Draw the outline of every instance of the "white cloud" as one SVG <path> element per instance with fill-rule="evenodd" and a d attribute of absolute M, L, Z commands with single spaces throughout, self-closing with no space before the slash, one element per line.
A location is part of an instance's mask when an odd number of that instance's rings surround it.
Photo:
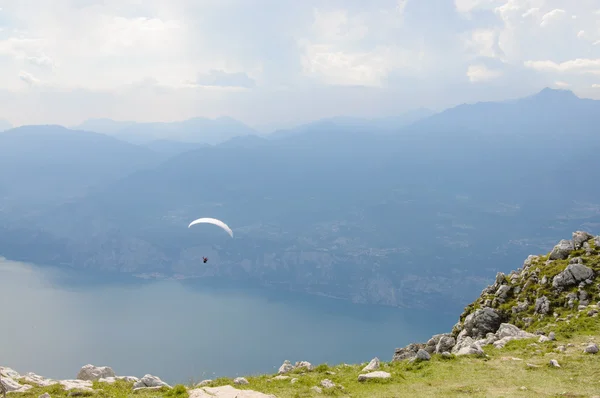
<path fill-rule="evenodd" d="M 361 52 L 350 52 L 336 51 L 328 45 L 305 44 L 305 53 L 302 60 L 304 71 L 308 76 L 315 77 L 330 84 L 343 85 L 381 86 L 384 80 L 395 65 L 395 59 L 402 57 L 393 48 L 385 47 L 380 47 L 371 51 Z"/>
<path fill-rule="evenodd" d="M 194 84 L 199 86 L 216 87 L 229 87 L 248 88 L 252 88 L 256 86 L 256 81 L 243 72 L 228 72 L 221 70 L 216 70 L 212 69 L 207 73 L 199 73 Z"/>
<path fill-rule="evenodd" d="M 555 9 L 547 13 L 542 16 L 540 26 L 544 27 L 552 23 L 552 22 L 560 20 L 564 15 L 565 14 L 565 10 L 561 9 Z"/>
<path fill-rule="evenodd" d="M 40 80 L 31 74 L 25 71 L 21 71 L 18 76 L 20 80 L 24 82 L 30 86 L 34 86 L 40 84 Z"/>
<path fill-rule="evenodd" d="M 553 84 L 557 87 L 564 88 L 571 87 L 571 84 L 568 83 L 563 81 L 557 81 Z"/>
<path fill-rule="evenodd" d="M 503 72 L 499 70 L 490 69 L 484 65 L 481 64 L 477 65 L 471 65 L 468 67 L 466 75 L 472 83 L 476 83 L 488 81 L 502 76 Z"/>
<path fill-rule="evenodd" d="M 498 43 L 498 32 L 493 29 L 476 29 L 471 31 L 468 38 L 464 39 L 465 43 L 465 47 L 468 52 L 472 52 L 476 56 L 492 58 L 502 58 L 504 55 Z"/>
<path fill-rule="evenodd" d="M 418 106 L 441 107 L 458 103 L 524 95 L 559 82 L 568 82 L 573 90 L 600 98 L 600 91 L 591 89 L 599 69 L 593 61 L 600 58 L 600 32 L 598 24 L 598 0 L 474 0 L 436 1 L 434 13 L 430 2 L 414 0 L 343 1 L 245 0 L 12 0 L 3 2 L 0 58 L 0 107 L 18 120 L 78 122 L 87 117 L 107 117 L 144 120 L 179 119 L 194 116 L 227 115 L 258 123 L 311 119 L 342 114 L 387 115 Z M 33 114 L 25 110 L 33 108 L 42 110 Z"/>
<path fill-rule="evenodd" d="M 600 84 L 592 84 L 592 88 L 600 88 Z"/>
<path fill-rule="evenodd" d="M 540 71 L 565 73 L 584 74 L 600 74 L 600 59 L 587 59 L 580 58 L 559 63 L 550 60 L 540 61 L 526 61 L 524 64 L 526 67 Z"/>

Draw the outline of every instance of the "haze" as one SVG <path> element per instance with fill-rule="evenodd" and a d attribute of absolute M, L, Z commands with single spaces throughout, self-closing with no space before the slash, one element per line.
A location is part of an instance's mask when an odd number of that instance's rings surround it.
<path fill-rule="evenodd" d="M 144 121 L 171 121 L 197 117 L 230 116 L 264 132 L 325 117 L 344 115 L 372 117 L 387 116 L 422 107 L 438 110 L 465 102 L 518 98 L 548 87 L 569 88 L 580 97 L 600 99 L 600 3 L 596 0 L 380 0 L 376 1 L 206 0 L 103 0 L 5 0 L 0 2 L 0 116 L 14 125 L 52 123 L 74 126 L 90 118 Z"/>

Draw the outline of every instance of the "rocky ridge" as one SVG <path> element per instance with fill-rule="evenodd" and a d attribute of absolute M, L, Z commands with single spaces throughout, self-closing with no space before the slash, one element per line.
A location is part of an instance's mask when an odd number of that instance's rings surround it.
<path fill-rule="evenodd" d="M 385 381 L 394 378 L 391 364 L 401 362 L 417 363 L 431 360 L 434 355 L 448 359 L 467 355 L 488 357 L 484 349 L 488 345 L 500 350 L 513 340 L 536 339 L 529 346 L 539 347 L 559 341 L 573 332 L 598 324 L 600 289 L 600 236 L 593 236 L 586 232 L 576 230 L 570 240 L 562 240 L 545 256 L 531 255 L 525 260 L 522 267 L 508 274 L 498 273 L 493 284 L 485 288 L 478 299 L 466 307 L 451 332 L 433 335 L 426 343 L 415 343 L 395 350 L 391 363 L 385 364 L 375 357 L 361 368 L 351 370 L 354 380 L 362 384 L 373 380 Z M 25 393 L 36 387 L 58 386 L 71 396 L 94 393 L 102 383 L 124 385 L 131 393 L 160 392 L 196 398 L 272 398 L 276 395 L 250 390 L 256 387 L 244 377 L 238 377 L 223 385 L 223 380 L 205 380 L 190 387 L 180 385 L 172 387 L 156 376 L 148 374 L 140 378 L 129 376 L 117 376 L 109 366 L 84 365 L 73 380 L 51 380 L 33 373 L 21 374 L 7 367 L 0 367 L 0 385 L 4 392 L 12 394 Z M 327 390 L 331 392 L 346 392 L 345 386 L 335 382 L 336 372 L 324 365 L 315 366 L 305 361 L 293 363 L 285 360 L 276 374 L 267 378 L 268 383 L 303 384 L 303 375 L 319 373 L 318 385 L 310 386 L 310 393 L 320 394 Z M 599 350 L 593 338 L 581 349 L 585 355 L 596 355 Z M 554 351 L 563 352 L 574 345 L 565 343 L 556 347 Z M 561 368 L 559 362 L 553 358 L 546 362 L 550 367 Z M 519 357 L 504 357 L 501 359 L 520 361 Z M 49 398 L 53 396 L 46 392 L 38 398 Z M 355 365 L 342 365 L 338 370 Z M 526 363 L 532 368 L 540 366 Z"/>
<path fill-rule="evenodd" d="M 425 343 L 414 343 L 395 350 L 393 361 L 411 360 L 431 354 L 454 355 L 485 355 L 482 347 L 492 345 L 497 348 L 502 348 L 511 340 L 538 338 L 540 342 L 552 341 L 557 337 L 552 328 L 568 329 L 568 325 L 577 322 L 584 324 L 583 317 L 597 320 L 600 303 L 600 236 L 595 236 L 583 231 L 575 231 L 570 240 L 563 239 L 545 256 L 531 255 L 525 260 L 522 267 L 507 274 L 501 272 L 497 273 L 494 283 L 485 288 L 478 299 L 466 307 L 451 332 L 434 335 Z"/>

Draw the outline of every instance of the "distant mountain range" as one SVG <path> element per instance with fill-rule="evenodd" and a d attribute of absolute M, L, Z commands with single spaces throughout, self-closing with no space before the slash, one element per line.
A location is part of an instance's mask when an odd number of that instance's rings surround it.
<path fill-rule="evenodd" d="M 183 135 L 167 138 L 160 135 L 171 130 L 162 123 L 153 127 L 151 136 L 136 143 L 124 142 L 123 129 L 142 135 L 141 123 L 110 129 L 111 123 L 104 121 L 105 134 L 71 130 L 55 126 L 33 126 L 11 130 L 0 135 L 0 254 L 10 259 L 149 275 L 224 278 L 234 283 L 252 283 L 355 301 L 414 307 L 445 305 L 463 306 L 493 271 L 507 271 L 529 254 L 547 251 L 558 239 L 578 228 L 592 231 L 600 225 L 600 189 L 593 178 L 598 166 L 600 102 L 578 98 L 569 91 L 546 89 L 534 95 L 514 101 L 461 105 L 437 114 L 406 117 L 400 121 L 339 119 L 323 121 L 262 137 L 242 127 L 222 142 L 178 141 Z M 210 226 L 186 229 L 190 220 L 204 216 L 221 218 L 234 229 L 234 239 Z M 206 265 L 199 260 L 204 255 L 211 259 Z"/>

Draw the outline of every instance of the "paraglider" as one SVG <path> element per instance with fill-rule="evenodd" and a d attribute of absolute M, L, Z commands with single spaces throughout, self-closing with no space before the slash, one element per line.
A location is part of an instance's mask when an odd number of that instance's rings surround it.
<path fill-rule="evenodd" d="M 194 225 L 202 223 L 206 223 L 215 225 L 223 229 L 233 238 L 233 233 L 230 227 L 223 222 L 223 221 L 213 218 L 200 218 L 191 222 L 188 227 L 189 228 Z M 203 259 L 203 263 L 206 264 L 208 260 L 208 258 L 203 256 L 202 259 Z"/>
<path fill-rule="evenodd" d="M 194 225 L 201 223 L 209 223 L 218 226 L 223 229 L 233 238 L 233 233 L 230 227 L 223 222 L 223 221 L 213 218 L 200 218 L 198 219 L 193 221 L 189 224 L 188 228 L 189 228 Z"/>

